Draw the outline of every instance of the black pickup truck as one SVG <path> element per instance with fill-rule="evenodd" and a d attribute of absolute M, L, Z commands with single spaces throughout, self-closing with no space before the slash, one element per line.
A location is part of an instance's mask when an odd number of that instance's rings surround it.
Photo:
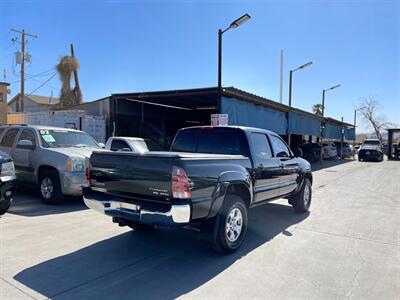
<path fill-rule="evenodd" d="M 275 133 L 257 128 L 224 126 L 213 127 L 207 126 L 181 129 L 177 134 L 169 152 L 149 152 L 141 154 L 126 152 L 93 152 L 87 172 L 90 187 L 83 190 L 84 200 L 88 207 L 112 217 L 114 222 L 122 226 L 127 225 L 137 230 L 147 229 L 155 225 L 168 226 L 188 226 L 209 232 L 215 248 L 221 252 L 230 253 L 239 248 L 244 239 L 248 223 L 248 209 L 264 202 L 279 198 L 287 198 L 296 212 L 307 212 L 311 202 L 311 193 L 312 175 L 309 163 L 293 154 L 284 141 Z"/>

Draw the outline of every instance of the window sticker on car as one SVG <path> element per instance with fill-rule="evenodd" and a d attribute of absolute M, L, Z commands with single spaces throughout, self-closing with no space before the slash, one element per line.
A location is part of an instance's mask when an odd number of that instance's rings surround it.
<path fill-rule="evenodd" d="M 45 142 L 50 143 L 56 142 L 55 141 L 54 137 L 50 134 L 44 134 L 46 135 L 42 135 L 42 139 L 43 138 Z"/>
<path fill-rule="evenodd" d="M 49 134 L 49 131 L 47 130 L 40 130 L 41 135 L 45 135 Z"/>

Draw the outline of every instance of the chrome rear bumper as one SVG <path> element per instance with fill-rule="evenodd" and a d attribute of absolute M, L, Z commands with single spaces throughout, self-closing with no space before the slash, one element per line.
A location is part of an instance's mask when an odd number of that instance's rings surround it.
<path fill-rule="evenodd" d="M 83 196 L 86 206 L 103 214 L 136 222 L 150 224 L 167 226 L 185 224 L 189 223 L 190 219 L 191 209 L 189 204 L 175 205 L 170 206 L 169 210 L 165 211 L 158 209 L 151 209 L 145 208 L 138 204 L 127 203 L 112 199 L 107 200 L 107 194 L 89 193 L 84 191 L 88 189 L 84 189 Z"/>

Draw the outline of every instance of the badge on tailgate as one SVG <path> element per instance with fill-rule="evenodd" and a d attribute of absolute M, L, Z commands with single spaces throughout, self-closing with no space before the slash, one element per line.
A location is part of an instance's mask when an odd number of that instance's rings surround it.
<path fill-rule="evenodd" d="M 162 196 L 169 196 L 169 194 L 168 190 L 164 189 L 161 189 L 150 187 L 147 189 L 152 192 L 153 195 Z"/>

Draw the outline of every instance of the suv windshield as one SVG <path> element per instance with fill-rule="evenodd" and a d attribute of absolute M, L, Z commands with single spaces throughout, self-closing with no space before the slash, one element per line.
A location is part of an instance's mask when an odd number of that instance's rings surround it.
<path fill-rule="evenodd" d="M 380 144 L 381 143 L 377 140 L 367 140 L 363 142 L 363 145 L 375 145 L 379 146 Z"/>
<path fill-rule="evenodd" d="M 64 147 L 87 147 L 98 148 L 97 143 L 87 134 L 83 132 L 78 132 L 65 130 L 59 129 L 61 130 L 52 130 L 42 129 L 38 130 L 42 143 L 43 147 L 49 148 Z"/>

